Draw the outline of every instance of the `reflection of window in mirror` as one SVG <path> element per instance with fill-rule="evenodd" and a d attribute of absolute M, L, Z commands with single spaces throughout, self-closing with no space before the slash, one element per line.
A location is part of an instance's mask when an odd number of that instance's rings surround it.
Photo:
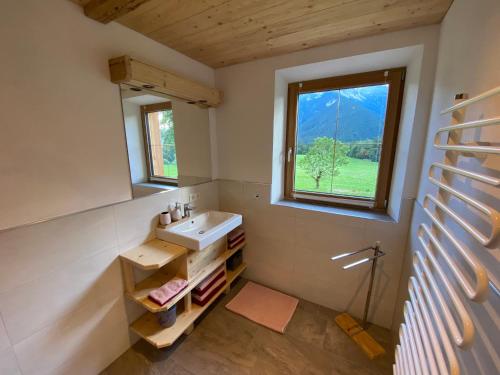
<path fill-rule="evenodd" d="M 178 187 L 189 186 L 211 181 L 211 156 L 209 118 L 208 110 L 162 94 L 144 89 L 121 84 L 120 87 L 130 174 L 130 178 L 134 198 L 151 194 Z"/>
<path fill-rule="evenodd" d="M 172 106 L 171 102 L 160 103 L 141 106 L 141 110 L 144 130 L 144 137 L 146 141 L 147 147 L 145 146 L 146 158 L 148 165 L 149 179 L 153 181 L 168 182 L 168 183 L 177 184 L 178 174 L 174 129 L 174 124 Z"/>

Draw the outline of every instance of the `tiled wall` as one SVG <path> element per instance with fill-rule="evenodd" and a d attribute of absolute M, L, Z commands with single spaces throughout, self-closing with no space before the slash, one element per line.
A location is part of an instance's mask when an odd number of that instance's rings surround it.
<path fill-rule="evenodd" d="M 442 23 L 433 100 L 421 176 L 426 177 L 431 164 L 443 160 L 445 156 L 443 152 L 433 147 L 435 132 L 441 127 L 451 123 L 451 114 L 441 115 L 441 110 L 452 105 L 456 93 L 466 93 L 472 97 L 498 86 L 500 82 L 500 71 L 498 63 L 500 59 L 500 2 L 496 0 L 484 0 L 480 2 L 465 0 L 454 0 Z M 500 300 L 491 286 L 485 301 L 479 303 L 468 299 L 447 265 L 434 249 L 443 271 L 472 320 L 474 328 L 474 340 L 467 350 L 454 349 L 460 368 L 460 374 L 498 374 L 500 367 L 499 350 L 500 346 L 499 325 Z M 404 300 L 408 297 L 407 284 L 408 279 L 414 272 L 410 264 L 416 251 L 424 251 L 417 235 L 417 229 L 422 222 L 430 227 L 432 223 L 423 209 L 425 194 L 437 194 L 436 187 L 427 178 L 421 178 L 418 197 L 412 219 L 412 229 L 410 233 L 410 246 L 406 256 L 405 274 L 401 281 L 401 296 L 398 310 L 400 319 Z M 492 282 L 500 286 L 499 248 L 485 248 L 448 215 L 443 215 L 444 225 L 453 233 L 453 237 L 479 261 L 483 264 Z M 448 182 L 453 188 L 497 210 L 500 206 L 500 191 L 485 184 L 471 182 L 471 180 L 457 177 Z M 465 154 L 458 156 L 458 167 L 498 178 L 499 158 L 495 155 L 483 155 L 472 158 Z M 495 96 L 466 107 L 464 122 L 497 117 L 500 113 L 500 96 Z M 444 200 L 455 213 L 484 233 L 489 233 L 490 227 L 487 220 L 458 199 Z M 461 140 L 486 145 L 495 144 L 500 138 L 500 129 L 496 126 L 468 133 L 464 132 Z M 473 273 L 454 246 L 443 235 L 438 238 L 473 284 Z M 446 289 L 437 275 L 435 280 L 439 288 Z M 402 318 L 395 322 L 394 332 L 398 329 Z M 448 294 L 444 292 L 444 298 L 448 300 Z M 430 203 L 430 211 L 435 210 Z M 453 314 L 455 309 L 450 305 Z M 445 193 L 442 198 L 447 199 Z"/>
<path fill-rule="evenodd" d="M 315 212 L 269 204 L 270 185 L 229 181 L 219 181 L 193 187 L 174 190 L 169 192 L 0 233 L 0 374 L 96 374 L 128 348 L 137 338 L 129 333 L 128 324 L 143 312 L 141 308 L 123 298 L 122 280 L 118 254 L 153 237 L 157 214 L 171 202 L 186 201 L 193 190 L 200 193 L 201 199 L 195 203 L 198 209 L 219 207 L 224 210 L 242 213 L 247 234 L 246 260 L 249 266 L 245 276 L 269 286 L 337 310 L 347 310 L 357 316 L 361 316 L 366 293 L 369 266 L 345 271 L 329 260 L 330 256 L 345 250 L 357 249 L 380 239 L 387 255 L 380 264 L 375 293 L 372 320 L 386 327 L 391 323 L 400 271 L 402 252 L 406 242 L 408 222 L 394 223 Z M 410 215 L 408 201 L 404 218 Z"/>
<path fill-rule="evenodd" d="M 127 349 L 136 338 L 130 335 L 127 324 L 143 312 L 139 307 L 123 298 L 121 271 L 118 257 L 120 253 L 153 237 L 157 214 L 166 208 L 167 204 L 175 201 L 188 202 L 189 192 L 200 192 L 200 199 L 195 204 L 198 209 L 218 207 L 217 183 L 213 182 L 194 187 L 178 189 L 164 193 L 53 220 L 0 233 L 0 374 L 96 374 Z"/>
<path fill-rule="evenodd" d="M 245 257 L 249 267 L 245 274 L 249 278 L 291 294 L 340 311 L 346 310 L 358 317 L 362 316 L 368 283 L 370 267 L 366 265 L 344 271 L 338 263 L 331 262 L 330 257 L 341 252 L 359 249 L 381 240 L 382 248 L 387 254 L 379 263 L 374 292 L 370 320 L 387 328 L 391 326 L 396 299 L 403 255 L 406 247 L 409 221 L 413 200 L 405 201 L 401 222 L 382 221 L 300 209 L 269 204 L 270 184 L 262 184 L 223 180 L 219 184 L 220 209 L 243 214 L 247 238 Z"/>

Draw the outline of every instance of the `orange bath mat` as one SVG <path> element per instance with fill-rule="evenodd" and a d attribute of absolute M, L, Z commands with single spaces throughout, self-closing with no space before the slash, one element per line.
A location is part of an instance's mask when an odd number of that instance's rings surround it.
<path fill-rule="evenodd" d="M 285 330 L 294 313 L 299 300 L 282 293 L 252 282 L 248 282 L 230 302 L 226 306 L 227 309 L 259 324 L 280 333 L 284 333 Z"/>

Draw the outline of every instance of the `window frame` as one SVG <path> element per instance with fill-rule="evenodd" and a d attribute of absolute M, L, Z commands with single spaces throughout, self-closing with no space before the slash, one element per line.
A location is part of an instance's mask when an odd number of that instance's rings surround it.
<path fill-rule="evenodd" d="M 149 127 L 148 114 L 167 110 L 172 110 L 172 105 L 171 101 L 161 102 L 161 103 L 145 105 L 140 105 L 142 125 L 144 141 L 144 146 L 145 156 L 147 168 L 148 177 L 148 181 L 158 183 L 174 186 L 178 186 L 178 179 L 166 177 L 156 176 L 154 173 L 154 169 L 152 159 L 151 145 Z"/>
<path fill-rule="evenodd" d="M 345 207 L 375 211 L 386 211 L 390 192 L 393 167 L 394 163 L 402 104 L 406 70 L 405 66 L 397 68 L 386 69 L 347 75 L 290 83 L 288 87 L 285 162 L 284 196 L 286 200 L 324 205 Z M 326 193 L 294 191 L 296 149 L 297 117 L 297 106 L 299 94 L 382 84 L 389 84 L 386 114 L 376 189 L 374 199 L 350 196 L 344 196 Z"/>

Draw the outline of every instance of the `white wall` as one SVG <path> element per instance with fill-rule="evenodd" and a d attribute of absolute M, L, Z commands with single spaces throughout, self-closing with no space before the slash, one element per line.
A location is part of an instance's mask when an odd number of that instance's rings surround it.
<path fill-rule="evenodd" d="M 0 57 L 2 62 L 0 102 L 2 109 L 0 113 L 0 173 L 2 180 L 0 187 L 0 229 L 129 199 L 131 195 L 119 91 L 118 86 L 110 82 L 107 62 L 109 58 L 127 54 L 170 69 L 210 85 L 214 83 L 213 70 L 116 23 L 103 25 L 84 16 L 81 7 L 66 0 L 41 1 L 35 0 L 3 0 L 0 15 Z"/>
<path fill-rule="evenodd" d="M 41 223 L 0 232 L 0 375 L 29 374 L 97 374 L 131 346 L 138 338 L 129 331 L 128 325 L 145 311 L 133 302 L 124 299 L 119 254 L 154 237 L 154 229 L 158 223 L 157 214 L 176 201 L 187 202 L 191 193 L 200 193 L 200 199 L 195 203 L 198 209 L 218 209 L 216 182 L 211 182 L 193 187 L 178 189 Z"/>
<path fill-rule="evenodd" d="M 402 303 L 407 297 L 407 282 L 411 269 L 410 263 L 415 250 L 422 250 L 415 234 L 419 224 L 423 222 L 430 223 L 422 208 L 424 194 L 435 192 L 435 187 L 430 184 L 426 178 L 431 162 L 443 160 L 443 154 L 432 147 L 435 132 L 439 127 L 450 124 L 450 115 L 441 116 L 439 112 L 452 104 L 456 93 L 467 93 L 471 97 L 489 89 L 500 85 L 500 2 L 493 0 L 472 1 L 468 0 L 455 0 L 442 23 L 435 83 L 431 114 L 417 202 L 412 219 L 412 227 L 409 244 L 411 251 L 407 252 L 404 267 L 405 271 L 400 284 L 400 294 L 394 329 L 396 331 L 401 320 Z M 455 286 L 475 324 L 476 334 L 473 346 L 468 350 L 455 350 L 460 362 L 463 374 L 478 375 L 496 374 L 500 372 L 500 362 L 498 356 L 500 344 L 498 333 L 498 311 L 500 311 L 500 300 L 491 289 L 489 297 L 484 303 L 476 303 L 467 300 L 458 286 Z M 452 228 L 457 238 L 477 256 L 487 268 L 490 278 L 499 286 L 500 282 L 498 258 L 499 254 L 498 248 L 492 249 L 485 249 L 458 227 L 447 220 L 447 224 Z M 500 194 L 498 189 L 486 187 L 479 183 L 475 184 L 466 183 L 463 179 L 454 179 L 452 185 L 472 197 L 480 200 L 497 209 L 500 205 Z M 464 168 L 499 177 L 499 156 L 491 156 L 477 161 L 466 157 L 459 157 L 459 165 Z M 476 120 L 481 118 L 496 117 L 500 115 L 500 99 L 498 96 L 472 106 L 467 109 L 466 120 Z M 497 142 L 500 138 L 500 129 L 492 127 L 478 132 L 467 133 L 463 135 L 480 141 L 493 140 Z M 484 230 L 487 225 L 455 202 L 451 201 L 455 210 L 468 220 Z M 452 248 L 445 240 L 445 246 Z M 453 280 L 453 276 L 448 272 L 449 277 Z"/>
<path fill-rule="evenodd" d="M 412 188 L 408 191 L 399 223 L 361 216 L 355 217 L 270 205 L 275 69 L 418 44 L 425 46 L 422 67 L 422 104 L 415 116 L 415 124 L 425 130 L 439 29 L 438 25 L 361 39 L 220 69 L 216 73 L 218 87 L 225 91 L 225 103 L 211 115 L 211 135 L 218 145 L 211 158 L 220 160 L 215 167 L 223 181 L 168 192 L 0 233 L 0 374 L 35 374 L 97 373 L 126 349 L 135 338 L 130 336 L 127 324 L 141 312 L 136 306 L 124 300 L 118 254 L 151 238 L 156 222 L 155 215 L 176 200 L 186 201 L 191 191 L 201 192 L 198 208 L 217 208 L 219 194 L 221 209 L 243 213 L 248 239 L 246 254 L 249 267 L 246 275 L 266 284 L 332 308 L 361 315 L 367 285 L 367 269 L 344 271 L 328 260 L 331 255 L 381 240 L 387 255 L 381 263 L 374 300 L 373 321 L 390 327 L 412 207 Z M 46 2 L 5 0 L 0 17 L 0 33 L 2 62 L 0 103 L 10 111 L 0 111 L 0 170 L 2 181 L 0 228 L 130 198 L 130 194 L 119 90 L 108 79 L 107 58 L 128 53 L 212 85 L 214 71 L 115 23 L 104 26 L 84 17 L 80 8 L 66 0 Z M 434 131 L 443 120 L 437 116 L 439 109 L 450 104 L 455 92 L 467 91 L 472 95 L 500 83 L 498 42 L 490 42 L 499 33 L 498 1 L 483 0 L 480 8 L 472 1 L 456 0 L 443 24 L 431 124 Z M 481 319 L 479 340 L 473 350 L 460 356 L 469 374 L 499 372 L 493 353 L 499 343 L 488 332 L 496 332 L 494 312 L 499 310 L 498 301 L 492 298 L 483 306 L 471 304 L 469 309 Z M 438 155 L 430 149 L 426 151 L 424 170 Z M 62 178 L 60 170 L 74 171 L 73 178 Z M 18 167 L 27 165 L 37 160 L 34 171 Z M 482 256 L 494 267 L 492 252 Z M 414 223 L 423 215 L 416 204 Z M 420 198 L 429 187 L 424 183 L 420 184 Z M 417 150 L 414 163 L 418 164 L 421 156 Z"/>
<path fill-rule="evenodd" d="M 368 282 L 368 267 L 344 271 L 336 264 L 329 261 L 330 256 L 346 250 L 361 248 L 380 240 L 387 255 L 381 263 L 371 318 L 376 323 L 390 328 L 397 294 L 397 282 L 407 240 L 409 220 L 416 191 L 418 167 L 422 153 L 433 83 L 439 29 L 436 25 L 350 41 L 276 57 L 242 64 L 216 70 L 216 85 L 225 92 L 225 102 L 216 109 L 218 154 L 219 194 L 221 208 L 243 213 L 248 240 L 246 255 L 249 266 L 247 276 L 263 283 L 337 310 L 347 310 L 357 316 L 361 316 Z M 421 46 L 423 51 L 418 88 L 414 94 L 419 99 L 413 120 L 412 146 L 403 157 L 410 158 L 399 220 L 395 222 L 386 217 L 358 213 L 352 216 L 341 210 L 317 210 L 270 204 L 273 157 L 273 123 L 275 119 L 275 74 L 278 69 L 405 47 Z"/>
<path fill-rule="evenodd" d="M 213 70 L 115 23 L 103 25 L 84 17 L 80 7 L 66 0 L 5 0 L 0 13 L 0 85 L 0 229 L 130 198 L 130 184 L 119 88 L 109 81 L 107 61 L 110 57 L 128 54 L 174 70 L 191 78 L 213 85 Z M 138 339 L 130 334 L 128 324 L 141 313 L 141 309 L 123 298 L 122 280 L 118 254 L 153 237 L 157 214 L 176 201 L 188 201 L 190 192 L 201 193 L 196 205 L 200 209 L 218 207 L 216 182 L 189 188 L 184 188 L 26 226 L 0 231 L 0 374 L 97 374 Z"/>

